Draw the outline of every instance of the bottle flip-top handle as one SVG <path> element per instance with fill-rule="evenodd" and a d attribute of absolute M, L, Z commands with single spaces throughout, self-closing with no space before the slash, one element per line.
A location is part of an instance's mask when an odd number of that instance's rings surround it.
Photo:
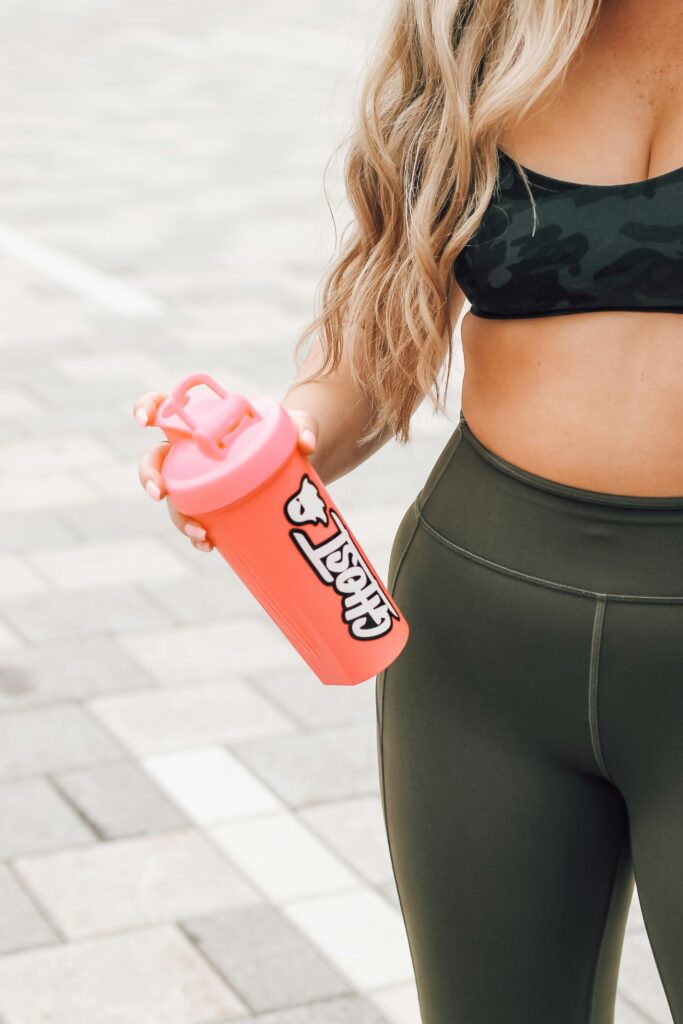
<path fill-rule="evenodd" d="M 185 433 L 193 439 L 202 453 L 208 457 L 219 460 L 224 458 L 230 445 L 236 436 L 249 426 L 250 421 L 263 419 L 261 415 L 243 395 L 226 391 L 209 374 L 197 373 L 186 377 L 161 404 L 155 421 L 167 434 L 175 432 Z M 191 388 L 201 383 L 205 384 L 222 399 L 205 415 L 201 425 L 187 412 L 185 407 L 189 400 L 188 393 Z M 163 421 L 174 415 L 178 416 L 190 429 L 186 431 Z"/>

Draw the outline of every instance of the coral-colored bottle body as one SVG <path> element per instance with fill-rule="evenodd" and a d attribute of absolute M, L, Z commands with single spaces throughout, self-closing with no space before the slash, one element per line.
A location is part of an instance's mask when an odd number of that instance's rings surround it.
<path fill-rule="evenodd" d="M 309 461 L 297 448 L 283 468 L 256 492 L 241 501 L 211 512 L 193 515 L 206 529 L 211 541 L 324 684 L 357 684 L 375 675 L 398 656 L 408 638 L 409 628 Z"/>
<path fill-rule="evenodd" d="M 281 404 L 269 398 L 249 399 L 227 391 L 205 373 L 188 376 L 158 407 L 154 424 L 164 429 L 171 445 L 161 468 L 166 491 L 178 510 L 203 525 L 210 540 L 323 683 L 351 686 L 374 676 L 396 659 L 408 640 L 409 627 L 306 456 L 300 451 L 296 425 Z M 206 384 L 213 395 L 189 394 L 196 384 Z"/>

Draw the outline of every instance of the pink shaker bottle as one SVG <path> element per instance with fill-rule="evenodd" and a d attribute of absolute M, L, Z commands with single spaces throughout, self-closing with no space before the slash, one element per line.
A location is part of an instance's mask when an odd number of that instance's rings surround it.
<path fill-rule="evenodd" d="M 163 429 L 171 445 L 161 468 L 165 489 L 176 508 L 203 525 L 210 540 L 323 683 L 353 685 L 373 677 L 398 657 L 408 638 L 409 628 L 306 456 L 299 450 L 297 426 L 279 402 L 269 397 L 251 398 L 227 391 L 206 373 L 188 375 L 159 406 L 152 424 Z M 194 388 L 204 383 L 211 392 Z"/>

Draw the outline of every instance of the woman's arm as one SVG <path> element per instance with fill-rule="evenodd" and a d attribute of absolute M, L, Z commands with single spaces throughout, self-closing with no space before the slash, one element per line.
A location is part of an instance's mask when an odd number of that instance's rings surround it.
<path fill-rule="evenodd" d="M 325 485 L 347 474 L 379 450 L 395 434 L 389 425 L 372 441 L 362 446 L 358 442 L 370 422 L 371 409 L 364 395 L 360 393 L 352 379 L 346 345 L 342 351 L 342 359 L 336 373 L 324 380 L 299 384 L 296 379 L 289 387 L 280 402 L 289 412 L 296 411 L 301 422 L 309 415 L 312 420 L 311 426 L 317 436 L 315 451 L 308 458 Z M 321 341 L 317 338 L 301 368 L 301 378 L 306 376 L 323 364 Z M 458 286 L 454 285 L 451 300 L 451 323 L 456 324 L 466 298 Z M 424 394 L 416 401 L 413 412 L 417 409 L 423 399 Z"/>
<path fill-rule="evenodd" d="M 368 426 L 371 410 L 369 404 L 352 379 L 346 346 L 336 373 L 323 380 L 299 383 L 299 377 L 289 386 L 280 403 L 291 413 L 296 412 L 300 423 L 311 418 L 311 426 L 317 437 L 315 449 L 308 458 L 325 485 L 347 474 L 381 447 L 394 433 L 388 428 L 371 443 L 361 448 L 357 440 Z M 324 363 L 321 341 L 316 338 L 300 370 L 301 379 L 318 368 Z"/>

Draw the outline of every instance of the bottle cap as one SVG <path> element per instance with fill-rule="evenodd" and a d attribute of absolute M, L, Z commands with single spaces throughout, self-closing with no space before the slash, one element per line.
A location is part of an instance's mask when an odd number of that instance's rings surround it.
<path fill-rule="evenodd" d="M 172 502 L 181 513 L 187 515 L 211 511 L 240 500 L 266 482 L 287 461 L 298 442 L 297 427 L 283 406 L 276 399 L 265 397 L 248 399 L 239 393 L 226 391 L 207 373 L 188 375 L 161 403 L 149 425 L 160 427 L 168 438 L 170 449 L 165 456 L 161 470 L 165 488 Z M 209 388 L 211 393 L 197 389 L 191 393 L 195 386 L 202 384 Z"/>

